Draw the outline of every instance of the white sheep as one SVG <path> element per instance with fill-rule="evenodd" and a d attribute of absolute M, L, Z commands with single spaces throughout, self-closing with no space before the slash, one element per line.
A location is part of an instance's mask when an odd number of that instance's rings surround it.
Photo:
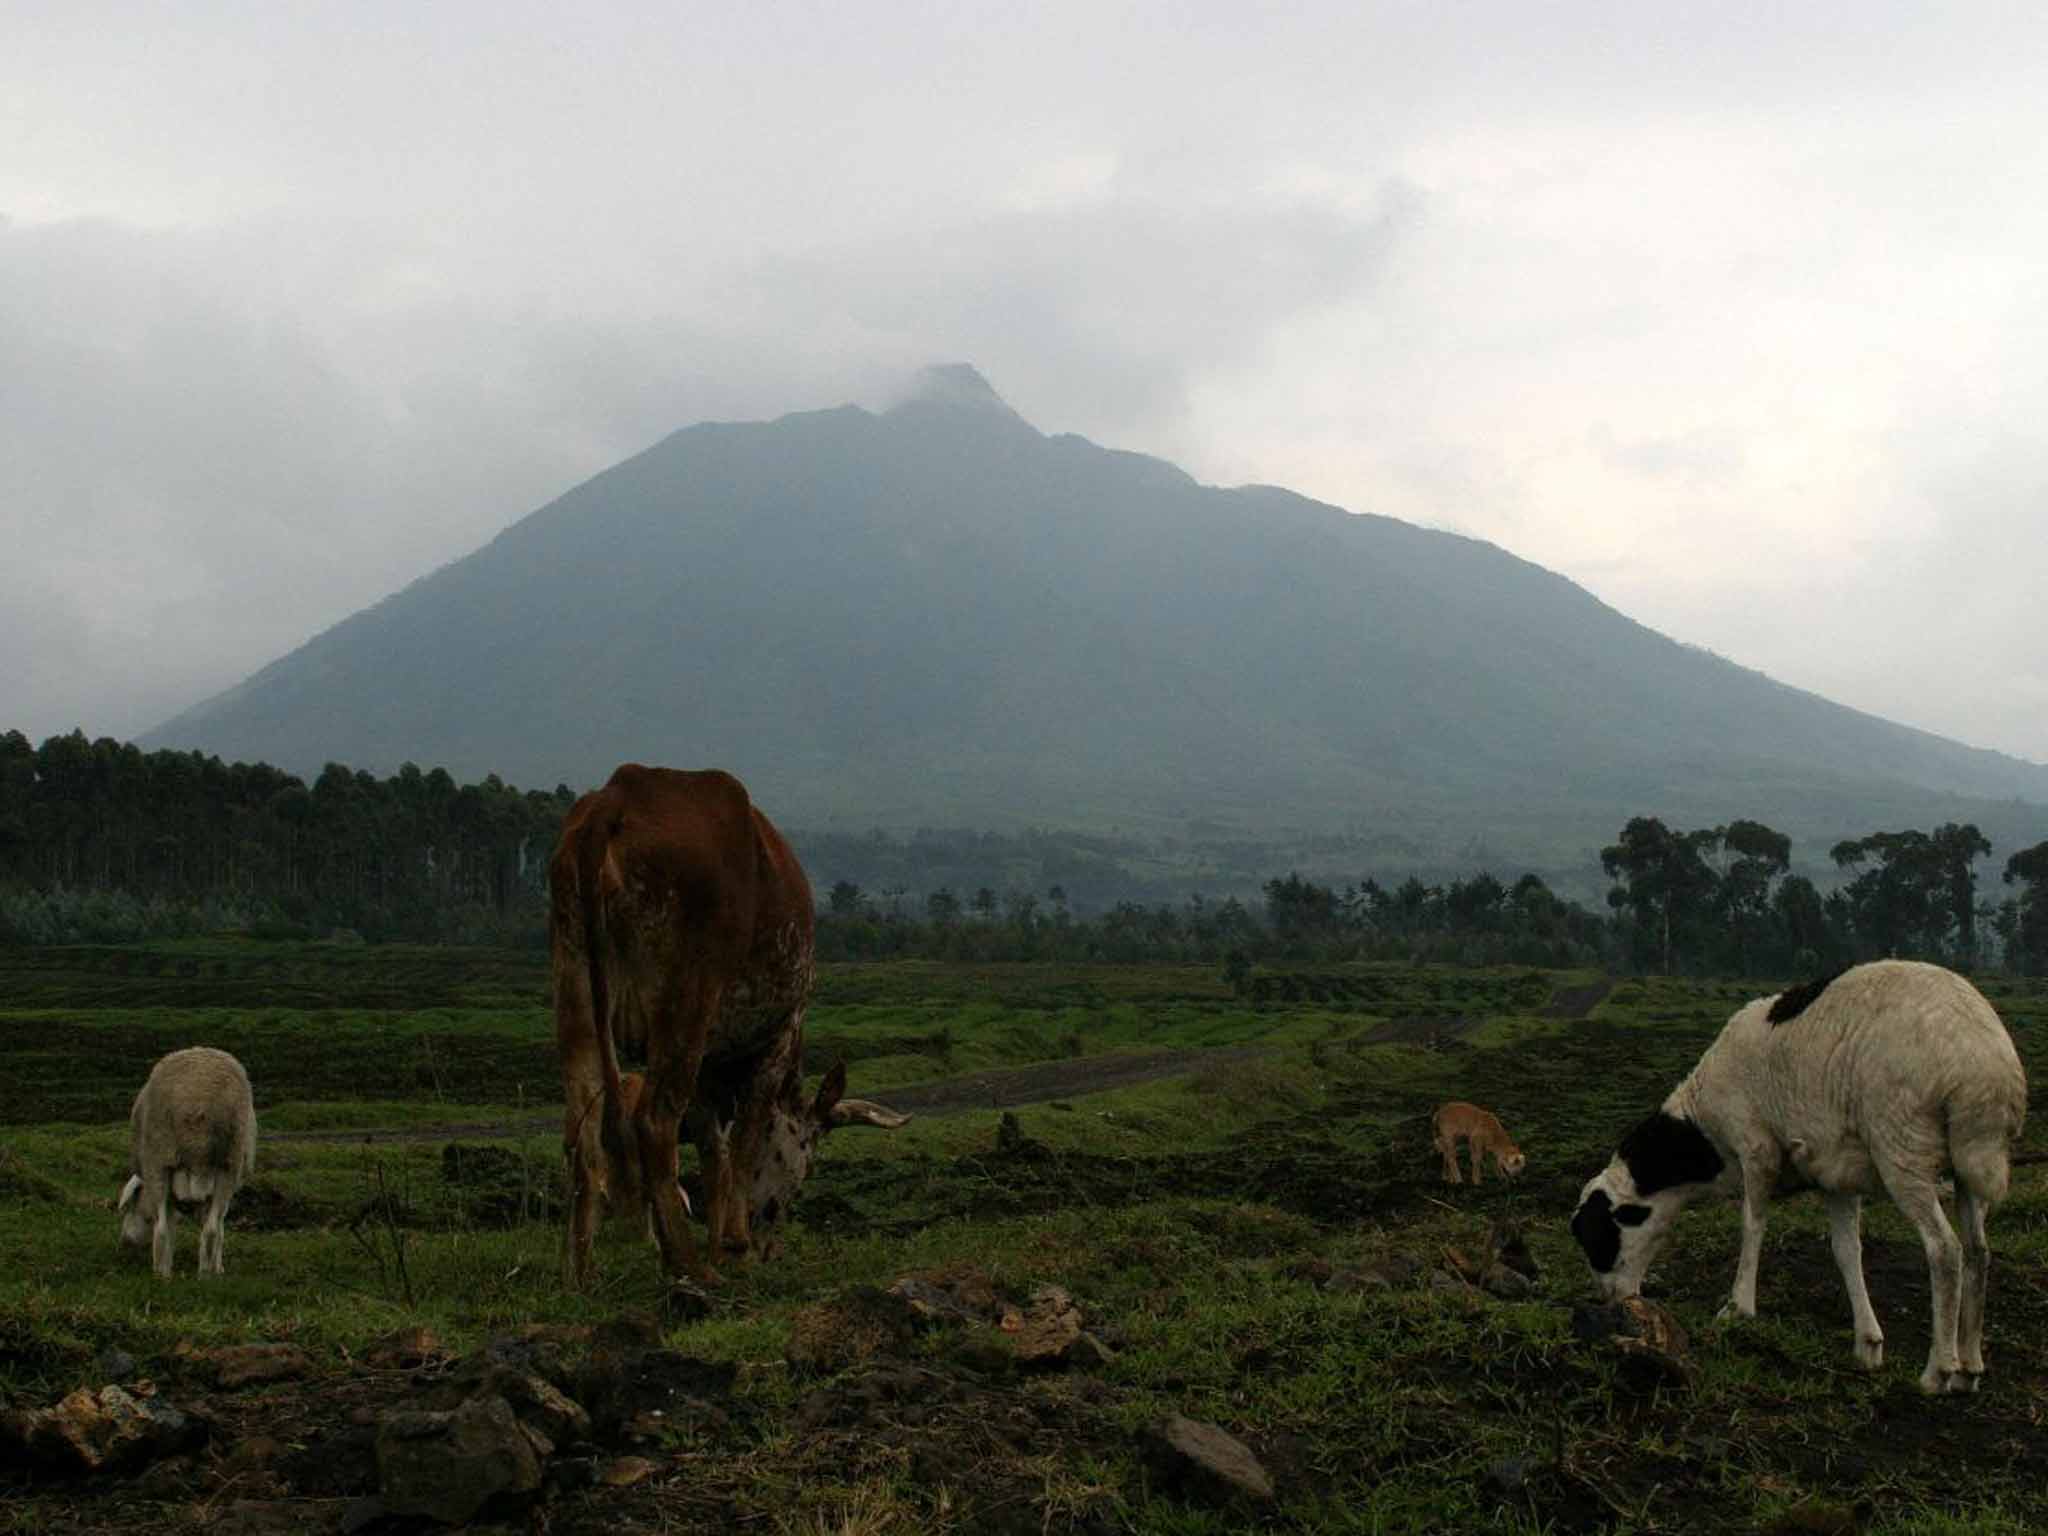
<path fill-rule="evenodd" d="M 231 1054 L 209 1047 L 194 1047 L 170 1053 L 157 1062 L 131 1110 L 131 1175 L 119 1198 L 123 1241 L 135 1247 L 150 1242 L 155 1273 L 168 1279 L 173 1269 L 175 1209 L 171 1201 L 208 1201 L 200 1232 L 198 1273 L 223 1273 L 224 1221 L 233 1195 L 255 1166 L 257 1128 L 250 1085 L 244 1068 Z"/>
<path fill-rule="evenodd" d="M 2008 1192 L 2010 1147 L 2022 1130 L 2028 1099 L 2024 1072 L 2006 1028 L 1969 981 L 1936 965 L 1887 959 L 1744 1005 L 1661 1108 L 1630 1133 L 1605 1169 L 1586 1184 L 1570 1225 L 1608 1299 L 1633 1296 L 1682 1206 L 1709 1188 L 1741 1189 L 1744 1228 L 1733 1292 L 1723 1313 L 1754 1316 L 1757 1267 L 1768 1201 L 1782 1174 L 1795 1186 L 1816 1185 L 1825 1192 L 1832 1248 L 1854 1312 L 1856 1357 L 1869 1370 L 1883 1363 L 1883 1336 L 1864 1285 L 1860 1232 L 1861 1195 L 1883 1189 L 1920 1234 L 1932 1277 L 1932 1341 L 1921 1384 L 1925 1391 L 1976 1390 L 1983 1371 L 1982 1330 L 1989 1260 L 1985 1217 Z M 1961 1242 L 1940 1203 L 1939 1180 L 1953 1171 Z"/>

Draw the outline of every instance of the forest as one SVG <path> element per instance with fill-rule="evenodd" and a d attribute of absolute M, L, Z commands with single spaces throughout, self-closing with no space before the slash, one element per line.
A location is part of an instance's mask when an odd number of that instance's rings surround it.
<path fill-rule="evenodd" d="M 1137 901 L 1143 879 L 1120 875 L 1139 847 L 1084 834 L 921 831 L 907 838 L 791 834 L 818 888 L 820 958 L 1208 962 L 1248 986 L 1253 965 L 1369 959 L 1603 967 L 1644 973 L 1782 976 L 1809 973 L 1887 954 L 2026 975 L 2048 974 L 2048 839 L 2003 859 L 1973 823 L 1874 831 L 1828 850 L 1839 880 L 1827 891 L 1791 868 L 1791 839 L 1758 820 L 1687 830 L 1636 815 L 1599 854 L 1609 886 L 1604 911 L 1558 895 L 1533 872 L 1507 881 L 1482 868 L 1433 882 L 1413 873 L 1328 882 L 1276 870 L 1235 890 Z M 33 744 L 18 729 L 0 734 L 0 944 L 105 943 L 223 933 L 378 942 L 544 944 L 546 860 L 574 793 L 566 786 L 522 792 L 493 775 L 471 784 L 409 763 L 387 778 L 331 762 L 311 783 L 264 763 L 227 763 L 196 751 L 150 750 L 76 731 Z M 1998 873 L 1980 889 L 1980 866 Z"/>

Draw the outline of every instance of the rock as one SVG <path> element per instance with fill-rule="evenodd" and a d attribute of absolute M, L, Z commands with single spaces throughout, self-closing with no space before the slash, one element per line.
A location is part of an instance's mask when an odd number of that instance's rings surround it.
<path fill-rule="evenodd" d="M 1623 1332 L 1664 1353 L 1680 1356 L 1689 1354 L 1689 1337 L 1673 1313 L 1662 1305 L 1637 1296 L 1624 1299 L 1618 1305 L 1626 1320 Z"/>
<path fill-rule="evenodd" d="M 204 1422 L 183 1413 L 142 1386 L 133 1391 L 112 1383 L 96 1391 L 80 1387 L 51 1408 L 12 1413 L 0 1418 L 0 1453 L 13 1449 L 14 1457 L 68 1474 L 129 1470 L 192 1447 L 206 1436 Z"/>
<path fill-rule="evenodd" d="M 594 1355 L 578 1373 L 573 1389 L 574 1398 L 588 1411 L 594 1426 L 593 1438 L 604 1438 L 645 1413 L 660 1413 L 679 1423 L 723 1421 L 716 1403 L 730 1396 L 738 1368 L 734 1363 L 701 1361 L 673 1350 L 658 1349 L 621 1356 Z"/>
<path fill-rule="evenodd" d="M 1689 1357 L 1689 1339 L 1683 1327 L 1667 1308 L 1637 1296 L 1605 1306 L 1575 1306 L 1572 1318 L 1573 1333 L 1584 1342 L 1596 1343 L 1607 1340 L 1621 1363 L 1621 1380 L 1634 1390 L 1646 1392 L 1662 1387 L 1690 1388 L 1697 1380 L 1698 1370 Z"/>
<path fill-rule="evenodd" d="M 364 1355 L 364 1363 L 373 1369 L 388 1370 L 412 1370 L 445 1358 L 448 1353 L 436 1335 L 423 1326 L 412 1326 L 393 1331 L 372 1342 Z"/>
<path fill-rule="evenodd" d="M 534 1493 L 540 1486 L 540 1462 L 510 1405 L 500 1396 L 475 1397 L 452 1411 L 410 1410 L 387 1414 L 377 1433 L 376 1452 L 383 1503 L 388 1514 L 429 1516 L 451 1524 L 465 1523 L 496 1498 Z"/>
<path fill-rule="evenodd" d="M 625 1487 L 632 1486 L 652 1476 L 657 1469 L 655 1463 L 646 1458 L 638 1456 L 624 1456 L 615 1459 L 603 1466 L 597 1473 L 597 1481 L 608 1487 Z"/>
<path fill-rule="evenodd" d="M 1534 1293 L 1535 1284 L 1527 1275 L 1497 1260 L 1488 1266 L 1480 1278 L 1481 1287 L 1491 1294 L 1504 1299 L 1522 1299 Z"/>
<path fill-rule="evenodd" d="M 297 1378 L 311 1372 L 311 1361 L 301 1349 L 287 1344 L 247 1344 L 206 1350 L 186 1351 L 187 1357 L 200 1365 L 220 1389 L 230 1390 L 253 1384 Z"/>
<path fill-rule="evenodd" d="M 1612 1304 L 1575 1306 L 1572 1315 L 1572 1331 L 1582 1342 L 1593 1343 L 1612 1338 L 1634 1339 L 1671 1354 L 1682 1355 L 1689 1352 L 1689 1339 L 1681 1324 L 1667 1308 L 1638 1296 Z"/>
<path fill-rule="evenodd" d="M 905 1276 L 892 1283 L 885 1294 L 902 1299 L 916 1318 L 926 1322 L 979 1322 L 987 1320 L 987 1308 L 964 1300 L 946 1287 L 921 1276 Z"/>
<path fill-rule="evenodd" d="M 1248 1447 L 1220 1427 L 1175 1414 L 1145 1432 L 1143 1450 L 1147 1463 L 1165 1487 L 1213 1504 L 1249 1503 L 1260 1506 L 1273 1504 L 1276 1496 L 1271 1478 Z"/>
<path fill-rule="evenodd" d="M 493 1364 L 487 1358 L 473 1357 L 420 1399 L 422 1407 L 446 1412 L 473 1398 L 499 1397 L 505 1400 L 519 1420 L 554 1442 L 589 1439 L 593 1431 L 592 1418 L 583 1406 L 541 1377 L 512 1366 Z"/>
<path fill-rule="evenodd" d="M 1503 1216 L 1496 1221 L 1489 1234 L 1488 1247 L 1494 1260 L 1533 1282 L 1541 1278 L 1541 1270 L 1533 1254 L 1527 1246 L 1520 1222 L 1510 1217 Z"/>
<path fill-rule="evenodd" d="M 1068 1293 L 1058 1286 L 1042 1285 L 1033 1292 L 1019 1325 L 1012 1335 L 1012 1352 L 1020 1365 L 1041 1366 L 1063 1363 L 1082 1335 L 1082 1318 L 1078 1307 Z"/>
<path fill-rule="evenodd" d="M 697 1322 L 709 1317 L 713 1310 L 713 1300 L 709 1292 L 702 1287 L 687 1281 L 676 1281 L 670 1285 L 663 1299 L 663 1315 L 671 1323 L 680 1324 Z"/>
<path fill-rule="evenodd" d="M 511 1378 L 536 1378 L 561 1391 L 568 1391 L 576 1373 L 571 1346 L 557 1335 L 558 1330 L 531 1328 L 516 1334 L 496 1335 L 475 1352 L 437 1370 L 432 1362 L 414 1375 L 413 1382 L 428 1393 L 421 1406 L 439 1409 L 450 1409 L 467 1397 L 498 1390 L 495 1384 Z"/>
<path fill-rule="evenodd" d="M 309 1443 L 286 1453 L 276 1464 L 276 1472 L 294 1494 L 310 1498 L 344 1498 L 364 1495 L 377 1488 L 376 1431 L 377 1416 L 373 1411 L 367 1423 L 311 1439 Z"/>
<path fill-rule="evenodd" d="M 387 1513 L 381 1497 L 371 1495 L 357 1498 L 351 1501 L 341 1514 L 337 1528 L 341 1536 L 350 1536 L 385 1518 Z"/>
<path fill-rule="evenodd" d="M 137 1367 L 135 1357 L 123 1350 L 110 1346 L 101 1351 L 95 1361 L 95 1369 L 104 1380 L 113 1384 L 123 1384 L 135 1375 Z"/>

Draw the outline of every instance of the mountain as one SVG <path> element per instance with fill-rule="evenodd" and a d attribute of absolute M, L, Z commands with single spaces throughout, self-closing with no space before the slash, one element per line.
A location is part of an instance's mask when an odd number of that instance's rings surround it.
<path fill-rule="evenodd" d="M 854 407 L 684 428 L 515 523 L 487 545 L 339 624 L 145 739 L 314 772 L 330 759 L 386 773 L 407 760 L 539 787 L 594 785 L 620 760 L 731 767 L 787 827 L 1044 826 L 1209 841 L 1308 833 L 1395 833 L 1423 866 L 1484 859 L 1499 870 L 1581 866 L 1636 813 L 1688 827 L 1752 816 L 1792 833 L 1808 861 L 1841 836 L 1972 819 L 2005 851 L 2048 834 L 2048 769 L 1847 709 L 1646 629 L 1563 578 L 1484 542 L 1322 504 L 1275 487 L 1208 488 L 1165 461 L 1033 429 L 969 366 L 930 369 L 912 396 L 879 415 Z"/>

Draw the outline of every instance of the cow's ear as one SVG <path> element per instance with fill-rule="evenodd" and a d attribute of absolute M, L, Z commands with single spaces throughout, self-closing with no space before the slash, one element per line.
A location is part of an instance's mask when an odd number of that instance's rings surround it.
<path fill-rule="evenodd" d="M 819 1125 L 829 1127 L 833 1122 L 833 1110 L 845 1093 L 846 1077 L 845 1063 L 841 1059 L 828 1071 L 819 1089 L 812 1108 L 813 1117 Z"/>
<path fill-rule="evenodd" d="M 132 1175 L 122 1190 L 116 1209 L 125 1212 L 137 1197 L 142 1186 L 142 1181 L 139 1175 Z"/>

